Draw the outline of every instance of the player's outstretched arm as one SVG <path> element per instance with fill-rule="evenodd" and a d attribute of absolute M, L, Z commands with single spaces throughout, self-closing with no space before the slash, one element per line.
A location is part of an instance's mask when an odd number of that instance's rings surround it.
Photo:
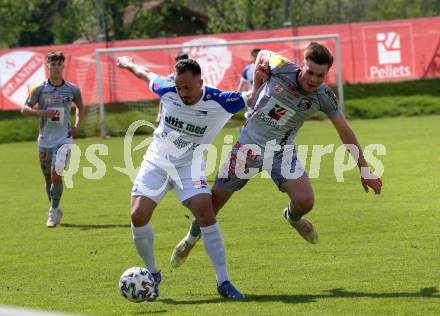
<path fill-rule="evenodd" d="M 343 144 L 352 144 L 357 147 L 358 151 L 358 155 L 356 155 L 348 149 L 357 163 L 358 166 L 361 173 L 361 183 L 366 193 L 371 188 L 375 194 L 381 194 L 382 180 L 371 172 L 367 162 L 364 157 L 363 152 L 357 139 L 353 131 L 346 120 L 343 114 L 339 113 L 336 117 L 332 118 L 331 120 L 338 133 Z"/>
<path fill-rule="evenodd" d="M 254 78 L 253 82 L 253 86 L 249 88 L 251 88 L 251 92 L 247 102 L 249 106 L 252 102 L 254 97 L 261 86 L 265 81 L 269 79 L 270 75 L 269 59 L 272 54 L 275 54 L 271 51 L 263 50 L 259 52 L 259 53 L 255 61 L 254 68 L 253 78 Z"/>
<path fill-rule="evenodd" d="M 133 73 L 134 75 L 140 79 L 144 80 L 148 82 L 154 79 L 157 75 L 149 70 L 147 67 L 139 65 L 135 63 L 134 62 L 133 58 L 128 56 L 119 56 L 116 61 L 116 65 L 120 68 L 126 69 Z"/>
<path fill-rule="evenodd" d="M 266 80 L 268 80 L 270 76 L 269 59 L 274 52 L 267 50 L 264 50 L 260 51 L 256 59 L 254 66 L 254 83 L 252 88 L 253 92 L 256 92 Z"/>

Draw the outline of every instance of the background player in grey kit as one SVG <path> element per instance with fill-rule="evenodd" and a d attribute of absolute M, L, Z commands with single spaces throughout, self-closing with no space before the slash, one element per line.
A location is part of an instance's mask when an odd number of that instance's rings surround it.
<path fill-rule="evenodd" d="M 318 234 L 312 223 L 302 217 L 313 209 L 314 195 L 308 177 L 296 156 L 295 148 L 292 144 L 298 131 L 306 119 L 318 111 L 324 112 L 330 119 L 344 144 L 349 145 L 350 151 L 356 161 L 361 172 L 360 180 L 365 192 L 371 187 L 376 195 L 381 193 L 382 180 L 371 173 L 355 135 L 341 111 L 334 94 L 324 81 L 333 62 L 333 56 L 325 46 L 312 41 L 305 50 L 304 65 L 297 65 L 280 55 L 269 51 L 261 51 L 256 61 L 252 97 L 253 113 L 241 131 L 239 139 L 230 154 L 228 161 L 219 171 L 212 191 L 214 209 L 217 213 L 235 192 L 245 186 L 251 175 L 244 176 L 236 166 L 259 171 L 267 170 L 280 190 L 289 196 L 290 202 L 284 210 L 283 215 L 290 225 L 306 240 L 311 243 L 318 243 Z M 199 231 L 197 223 L 193 220 L 189 233 L 177 245 L 171 257 L 171 264 L 176 267 L 182 264 L 198 239 Z M 291 170 L 295 170 L 292 176 Z"/>
<path fill-rule="evenodd" d="M 49 78 L 45 81 L 32 89 L 25 103 L 22 107 L 22 113 L 25 115 L 40 116 L 38 143 L 39 149 L 39 159 L 46 183 L 46 190 L 50 203 L 50 208 L 47 223 L 47 227 L 52 228 L 61 223 L 62 212 L 59 206 L 61 197 L 63 190 L 62 175 L 55 170 L 63 170 L 67 163 L 69 152 L 67 148 L 63 145 L 72 143 L 72 137 L 77 135 L 82 119 L 84 111 L 80 89 L 75 85 L 63 79 L 63 73 L 65 57 L 63 52 L 50 52 L 47 56 L 47 65 L 49 72 Z M 74 127 L 70 126 L 70 118 L 72 103 L 74 102 L 76 110 Z M 38 103 L 38 108 L 33 107 Z"/>

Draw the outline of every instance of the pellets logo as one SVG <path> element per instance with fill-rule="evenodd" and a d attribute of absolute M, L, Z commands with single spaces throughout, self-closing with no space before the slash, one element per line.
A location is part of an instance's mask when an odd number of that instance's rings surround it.
<path fill-rule="evenodd" d="M 35 52 L 27 51 L 14 51 L 0 56 L 0 61 L 1 85 L 1 93 L 12 102 L 19 106 L 25 102 L 32 87 L 44 81 L 46 77 L 45 70 L 44 55 Z"/>
<path fill-rule="evenodd" d="M 366 55 L 365 62 L 365 71 L 369 80 L 376 81 L 394 79 L 396 80 L 407 79 L 414 76 L 414 66 L 412 28 L 404 23 L 399 25 L 391 25 L 388 27 L 367 27 L 363 29 L 364 41 L 364 46 Z"/>
<path fill-rule="evenodd" d="M 378 58 L 379 64 L 383 65 L 384 64 L 397 64 L 401 63 L 400 39 L 400 35 L 395 32 L 389 32 L 387 33 L 377 33 L 376 36 L 377 40 Z"/>

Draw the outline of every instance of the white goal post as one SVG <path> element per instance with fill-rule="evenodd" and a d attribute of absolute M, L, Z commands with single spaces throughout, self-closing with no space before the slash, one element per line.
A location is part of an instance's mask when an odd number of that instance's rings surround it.
<path fill-rule="evenodd" d="M 99 126 L 101 138 L 107 136 L 106 115 L 106 97 L 105 93 L 110 93 L 117 96 L 117 89 L 124 89 L 124 95 L 130 94 L 130 89 L 133 89 L 133 94 L 147 93 L 147 90 L 140 91 L 135 89 L 129 85 L 122 86 L 124 82 L 118 82 L 115 60 L 117 56 L 124 55 L 131 55 L 142 56 L 142 53 L 151 53 L 155 51 L 167 51 L 167 56 L 175 56 L 178 51 L 184 51 L 189 53 L 190 57 L 199 61 L 196 55 L 194 58 L 192 52 L 202 49 L 206 49 L 215 55 L 221 54 L 221 48 L 234 47 L 241 46 L 240 51 L 246 52 L 246 58 L 250 53 L 251 49 L 257 47 L 265 50 L 268 45 L 292 43 L 292 54 L 297 54 L 293 57 L 300 60 L 293 60 L 299 63 L 302 61 L 302 56 L 297 55 L 299 50 L 311 41 L 334 41 L 334 46 L 335 64 L 330 73 L 332 78 L 331 82 L 337 86 L 337 93 L 341 107 L 343 107 L 344 103 L 340 36 L 337 34 L 327 34 L 323 35 L 289 37 L 266 39 L 228 41 L 222 40 L 219 42 L 204 42 L 202 37 L 199 44 L 194 41 L 187 42 L 182 45 L 167 45 L 141 46 L 114 48 L 103 48 L 95 50 L 97 87 L 99 107 Z M 223 90 L 235 90 L 238 83 L 239 75 L 235 75 L 234 78 L 229 78 L 225 81 L 231 81 L 231 86 L 226 89 L 219 87 Z M 167 69 L 168 73 L 156 72 L 162 75 L 166 75 L 171 72 L 174 64 L 174 58 L 168 58 L 169 67 Z M 151 70 L 148 59 L 135 58 L 135 61 L 142 64 L 143 60 Z M 202 75 L 210 69 L 205 69 L 202 64 Z M 117 103 L 118 101 L 116 97 L 111 103 Z M 203 79 L 211 85 L 214 85 L 209 80 Z M 106 92 L 104 90 L 104 81 L 106 81 Z M 142 103 L 134 97 L 134 102 Z M 213 38 L 218 36 L 212 34 Z M 292 56 L 285 56 L 291 59 Z"/>

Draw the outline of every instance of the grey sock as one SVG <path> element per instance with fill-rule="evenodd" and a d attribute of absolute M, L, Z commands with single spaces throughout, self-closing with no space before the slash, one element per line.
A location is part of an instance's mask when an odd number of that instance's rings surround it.
<path fill-rule="evenodd" d="M 200 227 L 197 222 L 194 218 L 191 224 L 190 231 L 189 230 L 190 234 L 194 237 L 196 237 L 200 236 L 201 232 L 201 231 Z"/>
<path fill-rule="evenodd" d="M 51 201 L 51 184 L 47 184 L 46 182 L 46 191 L 49 201 L 50 203 Z"/>
<path fill-rule="evenodd" d="M 289 219 L 293 222 L 298 222 L 302 217 L 302 215 L 295 214 L 290 208 L 290 205 L 288 208 L 288 215 Z"/>
<path fill-rule="evenodd" d="M 53 183 L 50 190 L 51 198 L 51 207 L 54 208 L 58 208 L 62 194 L 63 190 L 63 184 L 59 184 L 55 185 Z"/>

